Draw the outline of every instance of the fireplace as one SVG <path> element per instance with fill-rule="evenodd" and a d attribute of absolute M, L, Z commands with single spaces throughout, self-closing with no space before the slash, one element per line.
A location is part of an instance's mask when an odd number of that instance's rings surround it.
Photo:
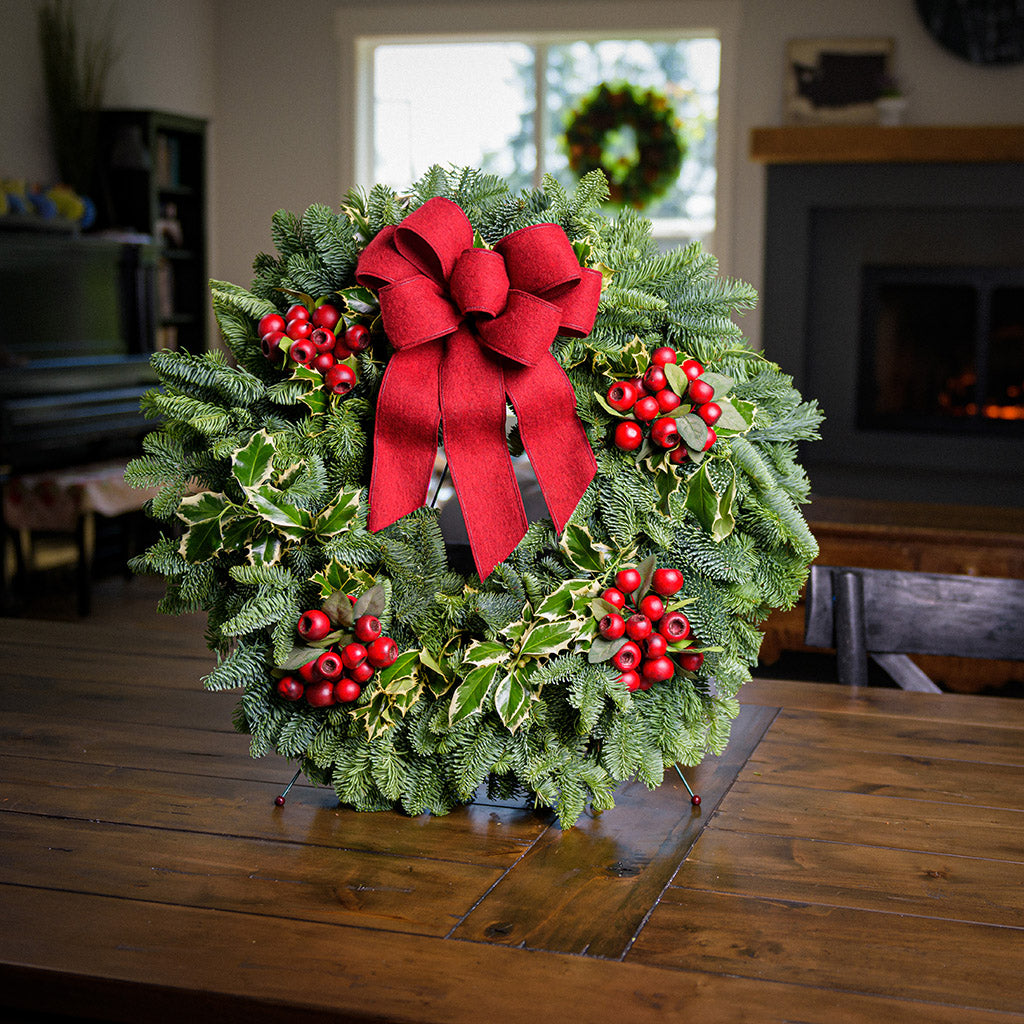
<path fill-rule="evenodd" d="M 821 441 L 801 449 L 816 495 L 984 505 L 1024 505 L 1024 181 L 1024 129 L 1015 129 L 1020 159 L 981 160 L 959 145 L 941 159 L 886 158 L 884 147 L 874 160 L 830 154 L 827 160 L 769 163 L 768 172 L 763 303 L 763 351 L 790 371 L 802 392 L 819 400 L 826 415 Z M 913 129 L 851 128 L 874 138 L 906 140 Z"/>

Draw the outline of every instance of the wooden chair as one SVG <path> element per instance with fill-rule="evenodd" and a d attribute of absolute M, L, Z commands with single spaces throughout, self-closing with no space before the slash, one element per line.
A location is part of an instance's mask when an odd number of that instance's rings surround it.
<path fill-rule="evenodd" d="M 855 686 L 868 684 L 868 655 L 904 689 L 941 692 L 938 686 L 906 656 L 911 653 L 1020 661 L 1024 660 L 1024 580 L 813 565 L 806 592 L 805 641 L 810 646 L 836 648 L 839 682 Z"/>

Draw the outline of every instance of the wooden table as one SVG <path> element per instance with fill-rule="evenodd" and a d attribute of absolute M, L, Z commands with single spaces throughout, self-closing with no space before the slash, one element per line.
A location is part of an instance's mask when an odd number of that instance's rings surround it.
<path fill-rule="evenodd" d="M 202 693 L 196 680 L 212 665 L 195 634 L 0 619 L 0 1008 L 0 1020 L 32 1019 L 42 1011 L 120 1021 L 274 1021 L 531 1022 L 553 1015 L 591 1022 L 870 1022 L 1024 1022 L 1024 703 L 1005 699 L 876 690 L 854 693 L 819 684 L 759 681 L 743 688 L 744 707 L 725 755 L 687 773 L 704 804 L 695 811 L 673 771 L 658 791 L 625 785 L 614 809 L 563 833 L 546 815 L 516 805 L 478 803 L 442 819 L 340 810 L 328 791 L 298 784 L 280 809 L 272 801 L 292 773 L 283 760 L 248 758 L 246 739 L 230 731 L 233 695 Z"/>

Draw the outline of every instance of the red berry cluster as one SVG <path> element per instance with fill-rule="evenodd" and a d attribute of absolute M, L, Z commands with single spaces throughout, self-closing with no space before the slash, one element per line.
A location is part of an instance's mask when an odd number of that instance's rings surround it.
<path fill-rule="evenodd" d="M 676 418 L 685 398 L 693 411 L 708 427 L 703 449 L 708 450 L 718 438 L 712 426 L 722 415 L 722 408 L 713 401 L 714 389 L 708 382 L 699 379 L 704 372 L 704 366 L 694 358 L 678 363 L 678 352 L 668 347 L 661 347 L 654 350 L 647 368 L 642 377 L 613 383 L 607 392 L 606 401 L 615 411 L 632 414 L 633 419 L 625 419 L 617 425 L 614 434 L 614 444 L 623 451 L 636 451 L 644 441 L 646 427 L 652 444 L 669 451 L 670 461 L 677 466 L 688 459 L 688 447 L 682 443 Z M 687 382 L 684 395 L 676 392 L 671 385 L 664 369 L 666 364 L 678 364 Z"/>
<path fill-rule="evenodd" d="M 276 313 L 267 314 L 260 320 L 257 328 L 264 355 L 273 362 L 283 357 L 287 361 L 314 369 L 321 373 L 328 389 L 339 395 L 347 394 L 355 385 L 356 375 L 350 362 L 353 356 L 366 350 L 370 343 L 370 333 L 364 325 L 355 322 L 346 327 L 340 311 L 333 305 L 322 303 L 310 311 L 305 305 L 297 303 L 291 306 L 283 316 Z"/>
<path fill-rule="evenodd" d="M 653 683 L 671 679 L 678 665 L 693 672 L 700 667 L 704 655 L 691 652 L 673 652 L 676 662 L 669 655 L 669 647 L 686 641 L 691 631 L 689 620 L 680 610 L 667 610 L 665 601 L 679 592 L 683 585 L 683 574 L 676 568 L 658 568 L 653 572 L 648 589 L 643 587 L 643 578 L 638 568 L 619 570 L 615 578 L 615 587 L 609 587 L 600 596 L 601 600 L 616 608 L 601 616 L 597 630 L 603 639 L 610 641 L 625 640 L 610 658 L 621 674 L 619 678 L 629 691 L 648 690 Z"/>
<path fill-rule="evenodd" d="M 297 701 L 304 698 L 312 707 L 326 707 L 339 703 L 351 703 L 358 699 L 365 684 L 373 677 L 375 670 L 387 667 L 396 661 L 398 654 L 395 640 L 382 634 L 381 621 L 374 615 L 365 614 L 354 620 L 352 639 L 345 644 L 332 644 L 318 656 L 300 666 L 296 673 L 283 676 L 276 684 L 277 694 L 287 701 Z M 303 612 L 297 623 L 296 630 L 300 638 L 311 644 L 324 639 L 332 632 L 332 624 L 326 613 L 318 609 Z"/>

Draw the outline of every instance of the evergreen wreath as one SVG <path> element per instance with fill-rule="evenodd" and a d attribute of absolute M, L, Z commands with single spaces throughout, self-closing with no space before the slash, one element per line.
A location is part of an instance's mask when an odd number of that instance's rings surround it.
<path fill-rule="evenodd" d="M 207 612 L 207 642 L 218 657 L 205 688 L 240 690 L 234 726 L 250 736 L 253 757 L 275 749 L 354 809 L 444 813 L 475 798 L 483 785 L 492 796 L 529 795 L 570 827 L 586 809 L 609 809 L 618 783 L 635 777 L 654 789 L 669 768 L 721 752 L 762 639 L 758 625 L 774 608 L 792 607 L 817 548 L 798 509 L 809 493 L 795 443 L 816 437 L 821 416 L 778 367 L 747 345 L 731 315 L 756 300 L 750 286 L 718 277 L 715 260 L 696 244 L 660 255 L 645 220 L 629 209 L 610 220 L 592 211 L 608 196 L 604 177 L 592 172 L 571 195 L 550 177 L 536 190 L 511 195 L 502 180 L 475 170 L 434 167 L 404 195 L 384 186 L 350 193 L 339 211 L 313 204 L 301 217 L 280 210 L 272 219 L 276 255 L 258 255 L 251 289 L 212 281 L 213 306 L 233 364 L 220 352 L 159 351 L 151 359 L 162 383 L 143 399 L 147 414 L 162 421 L 126 474 L 135 486 L 160 486 L 148 510 L 166 529 L 132 568 L 165 576 L 164 613 Z M 375 411 L 394 350 L 383 328 L 378 292 L 354 280 L 364 249 L 439 196 L 458 205 L 472 224 L 476 248 L 490 250 L 513 231 L 558 224 L 582 266 L 598 268 L 604 279 L 593 327 L 584 337 L 557 336 L 550 352 L 573 385 L 577 414 L 596 461 L 595 475 L 559 535 L 548 518 L 533 522 L 512 552 L 481 579 L 445 541 L 437 508 L 422 507 L 375 531 L 367 528 Z M 506 440 L 513 457 L 524 450 L 515 425 Z M 310 354 L 331 344 L 332 366 Z"/>
<path fill-rule="evenodd" d="M 687 148 L 678 119 L 668 98 L 656 89 L 644 90 L 632 85 L 602 83 L 585 96 L 570 113 L 564 137 L 570 168 L 578 178 L 600 169 L 608 177 L 610 201 L 642 209 L 664 194 L 677 179 Z M 631 128 L 635 136 L 636 150 L 634 155 L 617 155 L 609 149 L 609 142 L 625 127 Z"/>

